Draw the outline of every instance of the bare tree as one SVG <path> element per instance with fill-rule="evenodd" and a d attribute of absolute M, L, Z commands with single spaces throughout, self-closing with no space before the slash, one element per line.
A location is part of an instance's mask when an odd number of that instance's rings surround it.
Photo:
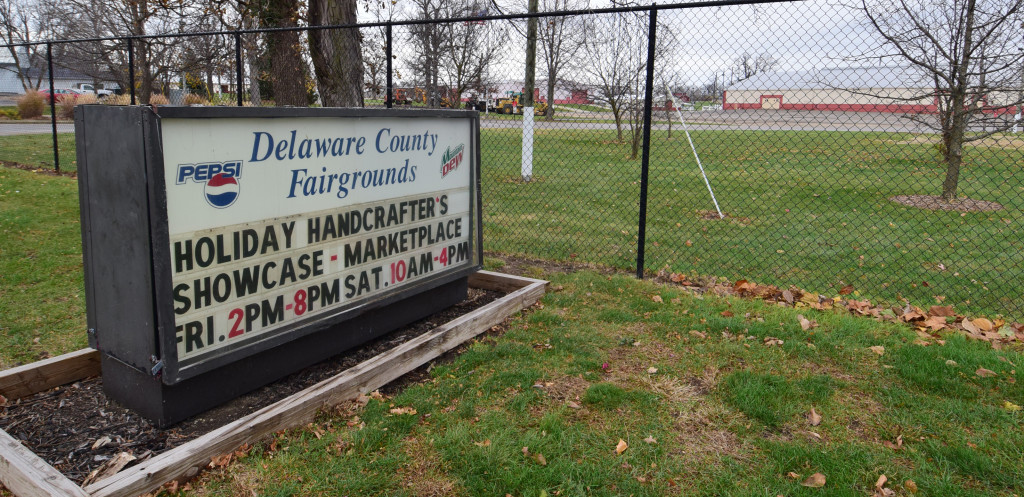
<path fill-rule="evenodd" d="M 447 86 L 452 105 L 457 106 L 461 101 L 462 96 L 467 90 L 484 88 L 487 69 L 496 58 L 507 31 L 506 27 L 495 23 L 464 22 L 447 25 L 445 41 L 442 48 L 440 72 L 443 83 Z M 469 17 L 483 8 L 475 2 L 467 4 L 450 3 L 445 10 L 449 17 Z"/>
<path fill-rule="evenodd" d="M 778 60 L 766 53 L 755 55 L 748 52 L 744 52 L 734 60 L 733 71 L 737 77 L 736 81 L 741 81 L 749 78 L 757 74 L 773 70 L 779 64 Z"/>
<path fill-rule="evenodd" d="M 427 106 L 435 106 L 440 104 L 438 92 L 440 63 L 449 25 L 438 23 L 412 25 L 410 29 L 410 40 L 414 48 L 412 55 L 406 62 L 413 74 L 414 81 L 424 87 Z M 412 0 L 413 6 L 413 19 L 430 20 L 443 19 L 446 4 L 450 4 L 453 0 Z"/>
<path fill-rule="evenodd" d="M 45 60 L 44 45 L 27 45 L 19 47 L 11 46 L 17 44 L 28 44 L 53 34 L 49 28 L 51 24 L 48 14 L 49 10 L 42 4 L 37 4 L 23 0 L 0 0 L 0 42 L 7 45 L 7 50 L 14 63 L 13 71 L 25 90 L 38 89 L 42 81 L 46 76 L 43 71 L 29 71 L 34 67 L 40 69 Z"/>
<path fill-rule="evenodd" d="M 362 38 L 358 27 L 345 29 L 313 30 L 309 32 L 311 54 L 318 87 L 323 105 L 330 107 L 360 107 L 364 106 L 363 93 L 363 75 L 364 71 L 361 47 Z M 356 0 L 309 0 L 309 26 L 356 24 Z"/>
<path fill-rule="evenodd" d="M 609 105 L 616 125 L 617 139 L 623 142 L 623 123 L 630 135 L 630 158 L 637 158 L 642 136 L 642 121 L 645 93 L 649 19 L 646 12 L 627 12 L 613 15 L 595 16 L 586 23 L 586 41 L 583 51 L 584 56 L 582 72 L 592 81 L 596 101 Z M 658 23 L 655 51 L 655 68 L 659 67 L 657 60 L 665 55 L 676 39 L 669 27 Z"/>
<path fill-rule="evenodd" d="M 937 105 L 937 121 L 920 115 L 913 118 L 940 132 L 942 139 L 942 153 L 946 171 L 941 197 L 948 202 L 956 199 L 962 163 L 964 143 L 985 138 L 1007 129 L 1011 124 L 997 115 L 1022 104 L 1020 72 L 1024 57 L 1020 47 L 1023 0 L 860 0 L 859 8 L 865 13 L 869 24 L 885 41 L 878 58 L 905 60 L 924 73 L 933 86 L 928 92 L 912 96 L 906 100 L 934 99 Z"/>
<path fill-rule="evenodd" d="M 548 105 L 544 115 L 547 120 L 552 120 L 554 116 L 554 103 L 555 87 L 562 72 L 565 67 L 575 62 L 585 44 L 583 36 L 582 21 L 580 17 L 561 16 L 541 19 L 540 26 L 540 37 L 542 55 L 546 64 L 547 71 L 546 78 Z M 542 0 L 542 9 L 546 11 L 560 11 L 586 9 L 589 4 L 589 0 Z"/>

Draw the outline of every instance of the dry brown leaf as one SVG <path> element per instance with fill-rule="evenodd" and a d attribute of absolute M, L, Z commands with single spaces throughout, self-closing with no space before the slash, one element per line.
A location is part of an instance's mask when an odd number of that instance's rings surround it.
<path fill-rule="evenodd" d="M 707 336 L 706 334 L 696 330 L 691 330 L 690 329 L 689 334 L 698 338 L 704 339 L 708 337 Z"/>
<path fill-rule="evenodd" d="M 916 494 L 918 491 L 918 487 L 916 483 L 912 480 L 907 480 L 904 484 L 904 488 L 912 494 Z"/>
<path fill-rule="evenodd" d="M 854 289 L 853 285 L 847 285 L 845 286 L 839 290 L 839 294 L 842 295 L 847 295 L 853 292 L 855 290 Z"/>
<path fill-rule="evenodd" d="M 543 454 L 538 453 L 538 454 L 533 455 L 533 459 L 539 464 L 542 466 L 546 466 L 547 462 Z"/>
<path fill-rule="evenodd" d="M 888 479 L 885 474 L 881 474 L 876 481 L 874 487 L 877 491 L 884 487 Z"/>
<path fill-rule="evenodd" d="M 581 405 L 573 401 L 570 400 L 566 402 L 566 404 L 569 408 L 576 409 L 581 409 L 582 407 Z"/>
<path fill-rule="evenodd" d="M 734 290 L 738 293 L 751 292 L 755 290 L 757 285 L 746 280 L 739 280 L 734 283 Z"/>
<path fill-rule="evenodd" d="M 885 354 L 885 350 L 884 346 L 876 345 L 877 346 L 873 346 L 869 347 L 869 349 L 878 355 L 881 356 Z"/>
<path fill-rule="evenodd" d="M 521 452 L 523 453 L 524 457 L 529 457 L 530 453 L 528 448 L 529 447 L 525 446 L 523 448 L 522 446 Z"/>
<path fill-rule="evenodd" d="M 800 484 L 803 486 L 813 488 L 820 488 L 824 486 L 826 482 L 826 476 L 820 473 L 814 473 Z"/>
<path fill-rule="evenodd" d="M 394 408 L 389 411 L 391 414 L 400 415 L 413 415 L 417 414 L 416 409 L 411 407 L 402 407 L 400 408 Z"/>
<path fill-rule="evenodd" d="M 816 412 L 816 411 L 813 407 L 808 416 L 808 420 L 811 426 L 819 426 L 822 421 L 822 416 Z"/>
<path fill-rule="evenodd" d="M 657 303 L 663 303 L 663 298 L 659 295 L 654 295 L 651 300 Z"/>
<path fill-rule="evenodd" d="M 91 450 L 95 450 L 110 444 L 112 440 L 107 435 L 96 440 L 91 446 Z"/>
<path fill-rule="evenodd" d="M 973 335 L 980 335 L 981 332 L 970 319 L 964 318 L 961 324 L 964 328 L 966 330 Z"/>
<path fill-rule="evenodd" d="M 734 313 L 728 310 L 725 310 L 720 313 L 721 316 L 726 317 L 733 317 L 734 315 Z"/>
<path fill-rule="evenodd" d="M 767 346 L 779 346 L 783 345 L 784 341 L 780 339 L 773 337 L 769 336 L 764 338 L 764 344 Z"/>
<path fill-rule="evenodd" d="M 933 316 L 945 317 L 949 317 L 956 316 L 952 306 L 940 306 L 936 305 L 929 308 L 929 314 Z"/>
<path fill-rule="evenodd" d="M 992 321 L 985 318 L 978 318 L 972 321 L 976 328 L 981 331 L 984 332 L 992 331 L 995 327 Z"/>
<path fill-rule="evenodd" d="M 818 325 L 816 321 L 806 319 L 803 315 L 799 314 L 798 313 L 797 318 L 801 326 L 804 331 L 808 331 L 814 328 Z"/>
<path fill-rule="evenodd" d="M 792 304 L 794 303 L 795 299 L 794 294 L 789 290 L 784 290 L 782 293 L 783 298 L 787 303 Z"/>
<path fill-rule="evenodd" d="M 799 479 L 800 475 L 794 472 L 790 471 L 785 475 L 789 478 L 794 480 Z"/>
<path fill-rule="evenodd" d="M 975 374 L 980 377 L 985 378 L 995 376 L 998 374 L 991 370 L 984 368 L 979 367 L 976 371 Z"/>
<path fill-rule="evenodd" d="M 647 436 L 643 441 L 649 444 L 657 444 L 657 440 L 652 436 Z"/>
<path fill-rule="evenodd" d="M 628 444 L 623 440 L 621 438 L 615 448 L 615 450 L 616 454 L 620 454 L 624 452 L 624 451 L 628 449 Z"/>
<path fill-rule="evenodd" d="M 930 316 L 924 321 L 923 321 L 922 325 L 934 331 L 938 331 L 946 327 L 946 321 L 945 317 L 937 316 Z"/>
<path fill-rule="evenodd" d="M 491 441 L 488 439 L 485 440 L 480 442 L 474 442 L 474 446 L 475 445 L 479 447 L 488 447 L 491 445 Z"/>
<path fill-rule="evenodd" d="M 656 374 L 658 371 L 658 369 L 654 367 L 650 367 L 647 369 L 647 373 L 652 374 Z"/>

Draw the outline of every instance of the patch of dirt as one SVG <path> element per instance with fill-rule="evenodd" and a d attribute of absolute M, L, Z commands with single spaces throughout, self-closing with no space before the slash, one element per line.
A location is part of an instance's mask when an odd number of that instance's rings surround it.
<path fill-rule="evenodd" d="M 1003 210 L 1004 206 L 996 202 L 971 199 L 967 198 L 957 199 L 951 202 L 947 202 L 939 196 L 931 195 L 899 195 L 888 198 L 891 201 L 906 206 L 929 210 L 938 210 L 968 212 L 982 212 Z"/>
<path fill-rule="evenodd" d="M 0 409 L 0 427 L 73 481 L 80 483 L 95 469 L 122 451 L 131 452 L 138 458 L 134 464 L 181 445 L 206 433 L 322 381 L 447 322 L 500 298 L 501 293 L 471 288 L 467 299 L 456 305 L 375 340 L 242 396 L 218 407 L 166 429 L 159 429 L 134 412 L 120 406 L 105 396 L 102 389 L 102 379 L 97 377 L 80 381 L 8 403 Z M 399 390 L 406 385 L 420 381 L 427 375 L 427 367 L 422 367 L 387 385 L 389 390 Z"/>
<path fill-rule="evenodd" d="M 57 172 L 52 169 L 40 168 L 41 167 L 27 165 L 15 162 L 0 160 L 0 165 L 10 168 L 24 170 L 46 175 L 55 176 L 61 176 L 77 178 L 77 172 L 71 172 L 65 171 Z"/>

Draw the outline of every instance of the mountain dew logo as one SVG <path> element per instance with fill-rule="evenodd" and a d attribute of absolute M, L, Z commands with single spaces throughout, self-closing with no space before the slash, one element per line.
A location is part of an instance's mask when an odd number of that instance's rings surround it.
<path fill-rule="evenodd" d="M 442 178 L 451 172 L 458 168 L 463 159 L 464 145 L 461 144 L 454 148 L 448 147 L 442 157 L 442 163 L 441 170 Z"/>

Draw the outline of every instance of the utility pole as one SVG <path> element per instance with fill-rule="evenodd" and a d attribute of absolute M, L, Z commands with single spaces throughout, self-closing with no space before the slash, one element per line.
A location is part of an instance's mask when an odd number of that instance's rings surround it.
<path fill-rule="evenodd" d="M 521 170 L 523 180 L 529 182 L 532 178 L 534 100 L 536 57 L 537 31 L 538 29 L 536 16 L 527 19 L 527 36 L 526 59 L 525 81 L 523 94 L 520 102 L 523 113 L 522 165 Z M 538 0 L 529 0 L 528 7 L 528 12 L 535 15 L 538 11 Z"/>

